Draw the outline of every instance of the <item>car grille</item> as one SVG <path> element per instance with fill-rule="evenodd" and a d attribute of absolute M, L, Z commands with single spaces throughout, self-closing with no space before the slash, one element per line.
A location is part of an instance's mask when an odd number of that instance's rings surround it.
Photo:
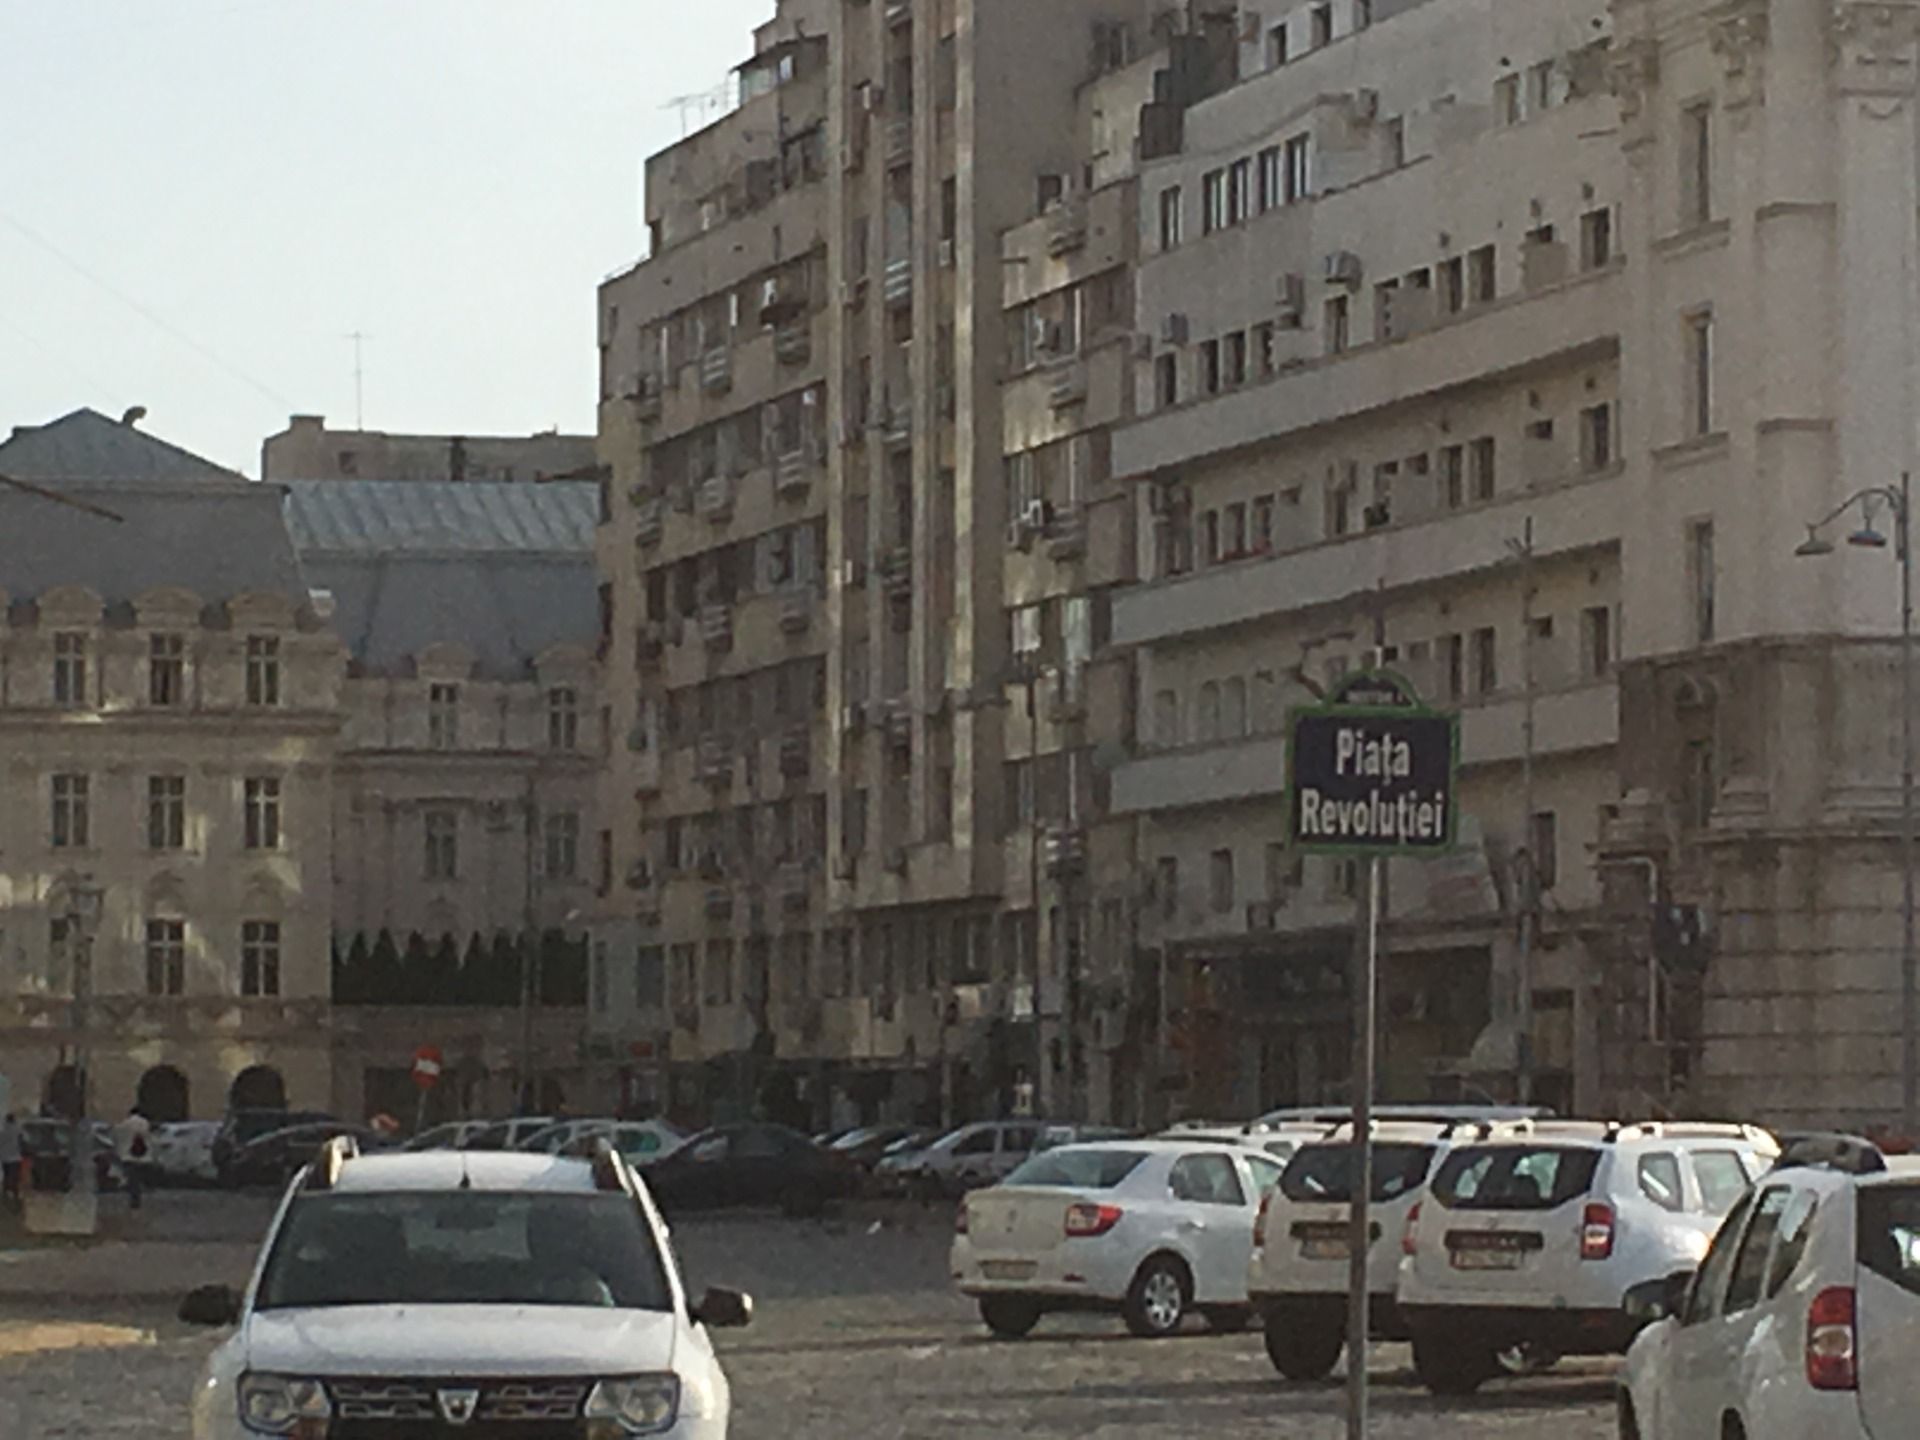
<path fill-rule="evenodd" d="M 579 1379 L 341 1379 L 326 1382 L 335 1413 L 329 1440 L 433 1440 L 456 1435 L 469 1440 L 577 1440 L 583 1433 L 579 1417 L 593 1382 Z M 478 1403 L 468 1421 L 456 1425 L 443 1415 L 439 1397 L 443 1392 L 479 1391 Z"/>

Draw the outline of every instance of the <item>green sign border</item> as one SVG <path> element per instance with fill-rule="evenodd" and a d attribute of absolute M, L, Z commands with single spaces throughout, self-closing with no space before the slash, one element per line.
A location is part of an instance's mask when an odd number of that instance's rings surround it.
<path fill-rule="evenodd" d="M 1285 789 L 1282 796 L 1286 807 L 1289 848 L 1299 854 L 1341 857 L 1431 859 L 1453 851 L 1458 843 L 1461 720 L 1458 711 L 1446 711 L 1421 704 L 1416 688 L 1401 674 L 1385 669 L 1356 672 L 1344 678 L 1329 697 L 1319 704 L 1293 707 L 1288 710 Z M 1304 841 L 1295 833 L 1297 784 L 1297 725 L 1304 718 L 1328 719 L 1357 718 L 1441 719 L 1449 724 L 1450 746 L 1447 775 L 1447 823 L 1442 845 L 1429 847 Z M 1375 684 L 1389 683 L 1407 699 L 1403 705 L 1353 705 L 1341 703 L 1341 697 L 1364 682 Z"/>

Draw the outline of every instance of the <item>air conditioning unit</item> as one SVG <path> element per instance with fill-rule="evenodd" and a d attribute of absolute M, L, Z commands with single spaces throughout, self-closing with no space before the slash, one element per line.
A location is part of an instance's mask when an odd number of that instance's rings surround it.
<path fill-rule="evenodd" d="M 1303 324 L 1306 301 L 1306 289 L 1303 276 L 1296 272 L 1287 272 L 1279 277 L 1277 285 L 1277 307 L 1281 323 L 1292 328 L 1297 328 Z"/>
<path fill-rule="evenodd" d="M 1161 343 L 1172 346 L 1185 346 L 1189 339 L 1189 322 L 1186 314 L 1174 311 L 1163 318 L 1160 335 Z"/>
<path fill-rule="evenodd" d="M 1351 110 L 1354 117 L 1361 120 L 1372 121 L 1378 117 L 1380 95 L 1376 88 L 1360 88 L 1355 91 L 1352 99 Z"/>
<path fill-rule="evenodd" d="M 1323 273 L 1327 283 L 1352 287 L 1360 284 L 1364 273 L 1364 268 L 1360 257 L 1352 251 L 1340 250 L 1328 254 L 1323 260 Z"/>
<path fill-rule="evenodd" d="M 1272 932 L 1275 927 L 1276 908 L 1271 902 L 1259 901 L 1250 903 L 1245 907 L 1246 929 L 1252 933 Z"/>
<path fill-rule="evenodd" d="M 646 890 L 652 886 L 653 880 L 651 869 L 647 861 L 643 859 L 635 862 L 627 872 L 626 881 L 628 888 L 637 891 Z"/>

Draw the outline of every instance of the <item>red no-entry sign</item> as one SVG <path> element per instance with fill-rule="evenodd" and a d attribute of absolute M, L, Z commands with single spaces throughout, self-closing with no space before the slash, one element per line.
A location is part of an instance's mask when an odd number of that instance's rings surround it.
<path fill-rule="evenodd" d="M 437 1046 L 427 1044 L 421 1046 L 413 1055 L 412 1078 L 416 1086 L 424 1091 L 432 1089 L 438 1082 L 443 1068 L 443 1055 Z"/>

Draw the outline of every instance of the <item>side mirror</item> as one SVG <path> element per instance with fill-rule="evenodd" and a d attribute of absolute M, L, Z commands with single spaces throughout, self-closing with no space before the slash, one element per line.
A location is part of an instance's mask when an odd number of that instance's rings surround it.
<path fill-rule="evenodd" d="M 239 1320 L 241 1307 L 241 1295 L 230 1287 L 222 1284 L 210 1284 L 195 1288 L 182 1300 L 177 1313 L 180 1320 L 190 1324 L 214 1327 L 231 1326 Z"/>
<path fill-rule="evenodd" d="M 752 1323 L 753 1303 L 750 1296 L 743 1292 L 729 1289 L 709 1287 L 695 1308 L 692 1317 L 696 1322 L 711 1328 L 742 1328 Z"/>
<path fill-rule="evenodd" d="M 1629 1318 L 1642 1324 L 1650 1324 L 1677 1316 L 1682 1309 L 1693 1278 L 1693 1271 L 1679 1271 L 1664 1277 L 1639 1283 L 1629 1288 L 1623 1298 L 1623 1309 Z"/>

